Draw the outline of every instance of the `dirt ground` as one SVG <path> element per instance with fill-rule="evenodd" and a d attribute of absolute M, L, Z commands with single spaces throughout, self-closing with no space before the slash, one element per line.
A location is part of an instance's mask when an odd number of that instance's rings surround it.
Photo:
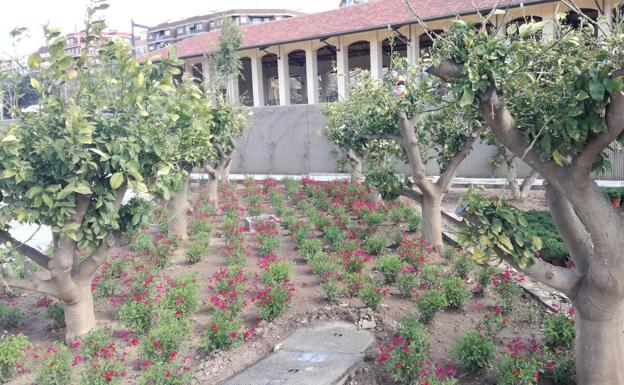
<path fill-rule="evenodd" d="M 379 310 L 375 312 L 363 308 L 361 301 L 356 298 L 345 298 L 331 304 L 323 299 L 319 278 L 311 273 L 310 268 L 295 249 L 295 244 L 289 232 L 280 228 L 281 246 L 277 255 L 292 261 L 295 267 L 292 281 L 296 288 L 291 308 L 281 317 L 270 323 L 260 322 L 255 306 L 249 306 L 242 315 L 248 326 L 255 326 L 257 330 L 256 336 L 230 351 L 221 351 L 206 357 L 200 356 L 196 348 L 209 319 L 209 306 L 202 306 L 200 311 L 194 316 L 194 330 L 191 338 L 186 344 L 186 349 L 193 357 L 193 366 L 197 371 L 197 384 L 216 385 L 268 354 L 280 340 L 296 329 L 319 321 L 340 319 L 355 323 L 363 317 L 372 318 L 375 322 L 376 343 L 368 350 L 365 361 L 348 382 L 352 385 L 394 385 L 394 381 L 387 375 L 378 359 L 380 346 L 392 339 L 392 331 L 400 319 L 414 310 L 414 305 L 411 301 L 401 298 L 394 287 Z M 474 328 L 483 317 L 485 309 L 498 303 L 500 298 L 492 291 L 488 291 L 484 297 L 471 297 L 462 310 L 441 312 L 428 327 L 430 335 L 430 357 L 433 362 L 450 363 L 449 354 L 450 347 L 463 333 Z M 29 317 L 26 325 L 8 332 L 25 334 L 37 345 L 46 346 L 63 340 L 64 330 L 50 330 L 50 322 L 36 305 L 39 295 L 23 292 L 17 297 L 4 296 L 3 300 L 16 305 L 26 311 Z M 220 252 L 223 245 L 220 214 L 215 214 L 210 219 L 213 224 L 210 254 L 197 264 L 189 265 L 180 260 L 163 271 L 164 275 L 172 276 L 191 271 L 197 273 L 201 283 L 201 298 L 207 299 L 211 295 L 205 281 L 227 263 Z M 507 342 L 514 338 L 540 338 L 540 326 L 545 310 L 542 305 L 526 295 L 518 300 L 518 305 L 510 319 L 511 325 L 504 330 L 496 342 L 500 353 Z M 116 321 L 116 308 L 110 299 L 99 299 L 96 304 L 96 314 L 98 326 L 108 328 L 118 335 L 127 330 Z M 484 375 L 460 372 L 458 376 L 459 384 L 474 385 L 494 384 L 493 380 Z M 519 206 L 525 208 L 542 208 L 545 204 L 543 191 L 534 190 L 527 202 Z M 454 189 L 445 197 L 444 207 L 452 210 L 458 198 L 467 189 Z M 137 362 L 129 365 L 136 370 L 130 370 L 125 383 L 135 384 L 140 373 Z M 14 385 L 31 384 L 34 377 L 33 373 L 22 375 L 8 383 Z M 247 266 L 252 275 L 258 272 L 257 257 L 251 256 Z M 239 201 L 244 202 L 245 192 L 244 186 L 238 185 Z M 269 200 L 265 197 L 264 205 L 266 213 L 273 213 Z M 128 247 L 116 248 L 115 253 L 129 253 Z M 137 356 L 136 348 L 128 348 L 129 357 Z M 248 245 L 253 243 L 253 234 L 246 233 Z M 502 190 L 488 190 L 493 194 L 503 193 Z M 445 269 L 451 268 L 440 260 Z"/>

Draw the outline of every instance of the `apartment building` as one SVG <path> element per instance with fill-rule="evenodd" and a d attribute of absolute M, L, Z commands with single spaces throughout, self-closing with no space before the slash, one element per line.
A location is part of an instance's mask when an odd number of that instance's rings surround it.
<path fill-rule="evenodd" d="M 192 36 L 205 32 L 213 31 L 218 29 L 222 19 L 228 17 L 233 19 L 238 25 L 255 24 L 285 19 L 295 16 L 301 15 L 304 13 L 285 9 L 235 9 L 231 10 L 192 17 L 172 22 L 163 23 L 150 28 L 147 30 L 148 51 L 153 51 Z"/>
<path fill-rule="evenodd" d="M 65 40 L 64 49 L 65 53 L 69 54 L 75 57 L 79 57 L 85 48 L 85 32 L 75 32 L 73 33 L 69 33 L 64 36 Z M 126 43 L 130 44 L 131 40 L 131 34 L 124 32 L 111 31 L 107 32 L 103 32 L 102 36 L 105 41 L 111 40 L 117 38 L 124 40 Z M 88 46 L 88 54 L 91 55 L 95 54 L 96 47 L 93 45 Z"/>

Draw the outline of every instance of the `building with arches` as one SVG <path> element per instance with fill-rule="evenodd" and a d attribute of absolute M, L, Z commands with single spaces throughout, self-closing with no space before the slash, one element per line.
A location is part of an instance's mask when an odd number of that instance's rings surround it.
<path fill-rule="evenodd" d="M 488 14 L 498 2 L 494 0 L 411 0 L 411 6 L 428 28 L 427 32 L 403 0 L 375 0 L 324 12 L 314 13 L 266 23 L 242 26 L 244 37 L 239 52 L 242 68 L 239 78 L 230 80 L 227 85 L 229 97 L 242 99 L 245 104 L 256 107 L 274 105 L 313 104 L 348 98 L 354 70 L 358 68 L 369 70 L 373 76 L 380 77 L 388 70 L 391 54 L 404 56 L 413 63 L 428 55 L 434 38 L 446 30 L 456 18 L 477 23 L 481 21 L 479 14 Z M 495 13 L 485 28 L 505 34 L 509 23 L 524 24 L 530 20 L 547 21 L 541 35 L 547 38 L 556 34 L 553 18 L 556 13 L 567 13 L 565 22 L 576 27 L 585 22 L 584 18 L 558 0 L 511 0 L 505 3 L 506 8 Z M 200 80 L 208 75 L 206 53 L 216 49 L 219 43 L 219 35 L 217 31 L 203 33 L 176 43 L 178 57 L 185 61 L 184 70 L 190 72 Z M 623 11 L 624 5 L 621 0 L 575 0 L 576 4 L 586 16 L 596 21 L 601 28 L 596 28 L 596 34 L 605 33 L 613 22 L 618 9 Z M 162 49 L 149 55 L 167 55 L 167 49 Z"/>

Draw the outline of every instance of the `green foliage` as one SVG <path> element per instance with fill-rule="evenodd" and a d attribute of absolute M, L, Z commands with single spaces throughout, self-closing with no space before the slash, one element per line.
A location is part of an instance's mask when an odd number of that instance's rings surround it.
<path fill-rule="evenodd" d="M 545 261 L 552 262 L 562 262 L 571 260 L 566 247 L 559 236 L 556 226 L 552 217 L 548 211 L 543 211 L 531 210 L 524 212 L 524 214 L 533 232 L 542 239 L 542 247 L 540 251 L 542 257 Z"/>
<path fill-rule="evenodd" d="M 267 265 L 264 269 L 261 274 L 261 279 L 263 283 L 268 285 L 273 284 L 279 284 L 287 280 L 291 279 L 293 272 L 293 267 L 292 263 L 286 260 L 275 260 Z"/>
<path fill-rule="evenodd" d="M 419 277 L 415 272 L 411 271 L 406 271 L 404 270 L 398 274 L 396 281 L 396 285 L 402 297 L 407 298 L 413 298 L 415 292 L 418 287 L 419 283 Z"/>
<path fill-rule="evenodd" d="M 25 349 L 30 346 L 29 338 L 22 334 L 17 335 L 4 335 L 0 336 L 0 382 L 4 383 L 13 377 L 16 371 L 16 364 L 20 363 L 26 354 Z"/>
<path fill-rule="evenodd" d="M 242 341 L 242 321 L 237 317 L 229 312 L 216 309 L 211 317 L 208 327 L 204 333 L 201 340 L 199 349 L 204 354 L 208 354 L 214 351 L 221 350 L 225 350 L 234 347 Z"/>
<path fill-rule="evenodd" d="M 142 385 L 187 385 L 193 383 L 196 374 L 186 362 L 181 363 L 175 360 L 164 363 L 158 362 L 149 366 L 141 376 L 139 384 Z"/>
<path fill-rule="evenodd" d="M 146 226 L 149 222 L 153 209 L 154 204 L 151 202 L 135 196 L 127 203 L 121 206 L 118 212 L 120 226 L 120 230 L 125 233 L 131 234 Z"/>
<path fill-rule="evenodd" d="M 217 73 L 225 79 L 231 76 L 238 74 L 242 66 L 239 58 L 236 52 L 242 43 L 243 36 L 243 32 L 231 18 L 224 17 L 218 20 L 220 24 L 220 43 L 218 52 L 214 57 L 214 65 Z"/>
<path fill-rule="evenodd" d="M 67 346 L 60 344 L 54 346 L 47 349 L 45 353 L 42 353 L 42 362 L 37 371 L 36 383 L 40 385 L 65 385 L 70 383 L 70 381 L 73 369 L 72 362 L 73 356 Z"/>
<path fill-rule="evenodd" d="M 159 362 L 169 362 L 172 352 L 178 352 L 186 340 L 191 330 L 190 321 L 185 318 L 179 318 L 170 313 L 162 313 L 156 324 L 143 339 L 141 343 L 141 351 L 144 358 Z"/>
<path fill-rule="evenodd" d="M 395 280 L 400 271 L 402 270 L 403 264 L 402 260 L 397 255 L 393 254 L 388 254 L 382 256 L 377 259 L 376 264 L 376 270 L 382 273 L 384 277 L 385 283 L 394 283 Z"/>
<path fill-rule="evenodd" d="M 397 383 L 403 385 L 417 384 L 424 373 L 422 366 L 427 357 L 427 352 L 429 348 L 429 337 L 425 327 L 413 316 L 408 316 L 399 323 L 392 345 L 386 347 L 382 347 L 382 360 L 387 371 L 390 372 Z"/>
<path fill-rule="evenodd" d="M 324 252 L 319 252 L 311 258 L 308 262 L 313 272 L 317 275 L 322 276 L 328 273 L 333 273 L 339 271 L 342 267 L 340 262 L 336 257 L 331 256 Z"/>
<path fill-rule="evenodd" d="M 381 225 L 387 220 L 388 216 L 389 215 L 385 212 L 381 211 L 376 211 L 374 212 L 366 213 L 363 217 L 362 219 L 365 224 L 370 227 L 376 227 Z"/>
<path fill-rule="evenodd" d="M 317 239 L 305 239 L 300 243 L 298 244 L 298 248 L 299 252 L 306 260 L 310 260 L 314 256 L 322 251 L 322 244 L 321 240 Z"/>
<path fill-rule="evenodd" d="M 429 289 L 421 292 L 419 297 L 417 300 L 417 307 L 420 314 L 420 318 L 421 322 L 426 323 L 430 323 L 438 312 L 442 311 L 447 305 L 447 302 L 443 291 L 435 289 Z"/>
<path fill-rule="evenodd" d="M 262 319 L 269 322 L 274 320 L 289 308 L 292 300 L 291 292 L 295 289 L 289 284 L 284 283 L 279 285 L 275 284 L 268 287 L 256 294 L 256 304 L 259 310 L 260 316 Z"/>
<path fill-rule="evenodd" d="M 47 317 L 52 320 L 52 328 L 57 329 L 63 328 L 66 324 L 65 319 L 64 307 L 62 303 L 56 302 L 51 304 L 47 307 L 46 312 Z"/>
<path fill-rule="evenodd" d="M 188 263 L 193 264 L 199 262 L 206 253 L 206 247 L 203 243 L 199 243 L 193 242 L 187 250 L 185 255 L 185 259 Z"/>
<path fill-rule="evenodd" d="M 322 229 L 323 234 L 328 243 L 330 243 L 334 249 L 339 248 L 345 237 L 341 230 L 335 223 L 331 225 L 326 227 Z"/>
<path fill-rule="evenodd" d="M 573 352 L 569 350 L 558 350 L 553 353 L 549 353 L 547 356 L 547 367 L 548 371 L 547 373 L 552 379 L 556 385 L 571 385 L 575 384 L 576 367 L 575 366 L 575 358 Z M 548 369 L 551 365 L 552 367 Z"/>
<path fill-rule="evenodd" d="M 386 234 L 381 233 L 377 233 L 371 235 L 365 240 L 363 245 L 365 250 L 369 252 L 370 254 L 375 255 L 380 255 L 389 245 L 389 241 Z"/>
<path fill-rule="evenodd" d="M 161 308 L 176 314 L 177 318 L 188 317 L 194 313 L 199 308 L 199 285 L 197 282 L 197 277 L 195 273 L 186 273 L 176 277 L 169 283 L 169 287 L 160 302 Z"/>
<path fill-rule="evenodd" d="M 342 292 L 342 287 L 335 276 L 332 276 L 320 284 L 323 291 L 323 298 L 329 302 L 333 302 L 337 300 L 341 296 Z"/>
<path fill-rule="evenodd" d="M 574 346 L 575 336 L 575 330 L 574 321 L 570 319 L 563 313 L 555 313 L 547 316 L 543 323 L 544 335 L 544 342 L 548 347 L 569 350 Z"/>
<path fill-rule="evenodd" d="M 408 217 L 408 228 L 410 232 L 415 232 L 419 230 L 422 221 L 422 217 L 416 212 L 412 211 L 410 215 Z"/>
<path fill-rule="evenodd" d="M 388 210 L 388 216 L 392 222 L 396 225 L 403 221 L 407 220 L 413 213 L 413 209 L 409 206 L 401 202 L 398 205 L 393 207 Z"/>
<path fill-rule="evenodd" d="M 451 354 L 463 367 L 469 370 L 481 370 L 487 368 L 494 357 L 494 353 L 495 347 L 492 341 L 486 336 L 473 331 L 470 331 L 463 335 L 453 346 Z"/>
<path fill-rule="evenodd" d="M 510 205 L 501 197 L 494 197 L 479 193 L 475 189 L 471 189 L 468 194 L 461 197 L 460 206 L 465 204 L 465 210 L 463 215 L 469 218 L 464 224 L 459 239 L 460 244 L 473 252 L 473 256 L 477 261 L 486 262 L 490 255 L 504 253 L 510 256 L 517 265 L 523 268 L 533 263 L 536 254 L 542 247 L 542 240 L 533 233 L 521 211 Z"/>
<path fill-rule="evenodd" d="M 364 281 L 362 285 L 357 294 L 358 298 L 363 302 L 365 306 L 373 310 L 376 310 L 382 302 L 385 296 L 385 292 L 383 288 L 378 286 L 374 282 L 370 281 Z"/>
<path fill-rule="evenodd" d="M 471 295 L 470 291 L 468 289 L 464 280 L 460 277 L 454 276 L 442 279 L 441 282 L 441 286 L 445 296 L 446 300 L 446 306 L 450 308 L 457 309 L 462 308 L 465 302 Z"/>
<path fill-rule="evenodd" d="M 532 385 L 537 384 L 540 366 L 537 354 L 523 351 L 519 352 L 505 352 L 501 359 L 496 365 L 494 372 L 498 385 Z"/>
<path fill-rule="evenodd" d="M 263 236 L 259 237 L 259 243 L 257 249 L 258 253 L 261 257 L 265 257 L 270 255 L 280 248 L 281 242 L 279 236 L 275 235 L 269 235 L 267 236 Z"/>
<path fill-rule="evenodd" d="M 141 333 L 146 332 L 152 324 L 154 310 L 152 305 L 145 299 L 136 296 L 134 297 L 128 297 L 124 303 L 120 307 L 118 311 L 117 317 L 120 322 L 121 323 L 132 330 Z"/>
<path fill-rule="evenodd" d="M 0 303 L 0 328 L 6 329 L 13 328 L 21 325 L 25 322 L 26 318 L 26 314 L 19 308 L 5 303 Z"/>

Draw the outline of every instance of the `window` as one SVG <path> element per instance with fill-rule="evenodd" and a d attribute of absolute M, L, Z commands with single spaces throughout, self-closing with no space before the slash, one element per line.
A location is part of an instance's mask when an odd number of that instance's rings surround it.
<path fill-rule="evenodd" d="M 185 32 L 185 28 L 183 27 L 178 27 L 177 29 L 177 33 L 180 34 L 184 34 Z"/>
<path fill-rule="evenodd" d="M 164 35 L 168 37 L 169 36 L 171 35 L 171 31 L 170 30 L 166 30 Z"/>
<path fill-rule="evenodd" d="M 196 30 L 201 31 L 203 30 L 203 24 L 199 23 L 200 24 L 196 24 Z"/>
<path fill-rule="evenodd" d="M 240 16 L 240 23 L 242 24 L 247 23 L 247 17 L 245 16 Z"/>
<path fill-rule="evenodd" d="M 209 27 L 211 30 L 215 28 L 215 23 L 216 22 L 212 21 L 209 23 Z"/>

